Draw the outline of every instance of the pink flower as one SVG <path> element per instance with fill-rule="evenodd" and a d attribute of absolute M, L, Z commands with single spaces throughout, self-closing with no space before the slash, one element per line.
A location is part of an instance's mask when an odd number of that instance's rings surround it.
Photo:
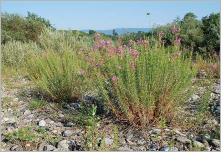
<path fill-rule="evenodd" d="M 160 33 L 158 34 L 161 39 L 164 35 L 164 32 L 160 31 L 162 32 L 158 32 Z"/>
<path fill-rule="evenodd" d="M 139 52 L 138 51 L 134 49 L 130 49 L 130 53 L 133 58 L 135 59 L 139 57 Z"/>
<path fill-rule="evenodd" d="M 179 45 L 181 42 L 181 38 L 177 36 L 176 35 L 175 42 L 174 40 L 175 45 Z"/>
<path fill-rule="evenodd" d="M 116 53 L 116 54 L 121 55 L 125 54 L 124 53 L 124 48 L 121 46 L 115 49 Z"/>
<path fill-rule="evenodd" d="M 174 34 L 178 33 L 179 31 L 180 33 L 180 28 L 178 27 L 175 26 L 177 25 L 173 25 L 172 29 L 171 27 L 171 32 Z"/>
<path fill-rule="evenodd" d="M 112 76 L 111 80 L 113 81 L 111 82 L 116 82 L 118 79 L 118 77 L 114 75 L 115 76 Z"/>

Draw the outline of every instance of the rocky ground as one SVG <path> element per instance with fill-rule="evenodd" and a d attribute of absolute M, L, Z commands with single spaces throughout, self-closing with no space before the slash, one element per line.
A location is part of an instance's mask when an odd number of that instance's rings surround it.
<path fill-rule="evenodd" d="M 34 100 L 39 100 L 39 96 L 33 95 L 32 88 L 29 81 L 24 78 L 15 79 L 11 78 L 3 79 L 2 92 L 2 103 L 1 118 L 2 122 L 1 131 L 1 150 L 9 151 L 29 151 L 33 150 L 46 151 L 66 151 L 87 150 L 85 145 L 99 147 L 104 146 L 106 150 L 115 150 L 114 147 L 122 151 L 132 150 L 139 151 L 161 151 L 204 150 L 208 151 L 215 150 L 220 151 L 220 145 L 219 129 L 220 121 L 220 85 L 218 81 L 213 83 L 209 96 L 209 100 L 208 104 L 201 104 L 209 110 L 208 116 L 204 121 L 200 122 L 200 126 L 195 130 L 190 128 L 192 127 L 183 128 L 179 126 L 175 127 L 152 127 L 146 130 L 137 130 L 132 127 L 116 122 L 112 118 L 106 117 L 101 117 L 99 123 L 96 123 L 96 136 L 93 132 L 93 137 L 96 138 L 89 141 L 87 134 L 89 131 L 83 126 L 71 121 L 70 116 L 81 107 L 75 103 L 70 103 L 61 106 L 61 104 L 40 102 L 41 104 Z M 195 92 L 187 102 L 182 116 L 191 118 L 191 116 L 195 122 L 197 108 L 202 101 L 203 95 L 202 95 L 206 87 L 198 86 Z M 117 131 L 112 129 L 117 126 Z"/>

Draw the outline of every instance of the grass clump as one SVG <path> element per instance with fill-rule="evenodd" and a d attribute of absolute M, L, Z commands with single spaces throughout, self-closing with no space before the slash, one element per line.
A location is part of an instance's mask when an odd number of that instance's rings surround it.
<path fill-rule="evenodd" d="M 137 49 L 125 48 L 121 48 L 121 52 L 117 51 L 115 55 L 111 54 L 110 57 L 102 57 L 107 60 L 97 70 L 101 73 L 97 77 L 98 87 L 101 93 L 101 94 L 107 105 L 118 118 L 129 121 L 133 125 L 144 127 L 150 124 L 157 123 L 164 118 L 167 122 L 171 122 L 178 106 L 187 96 L 186 90 L 191 84 L 191 80 L 195 74 L 195 70 L 191 68 L 191 59 L 185 59 L 180 55 L 171 55 L 165 48 L 153 48 L 150 50 L 140 48 L 142 47 L 137 47 Z"/>
<path fill-rule="evenodd" d="M 37 136 L 33 131 L 31 127 L 23 127 L 25 128 L 20 128 L 16 131 L 10 132 L 6 134 L 5 135 L 6 139 L 10 141 L 14 141 L 18 140 L 23 141 L 35 141 L 37 138 Z"/>
<path fill-rule="evenodd" d="M 33 110 L 42 108 L 47 105 L 47 102 L 44 100 L 33 99 L 33 100 L 29 102 L 28 107 L 30 110 Z"/>
<path fill-rule="evenodd" d="M 85 69 L 86 65 L 80 58 L 77 54 L 73 52 L 67 51 L 60 53 L 55 52 L 51 51 L 46 51 L 48 52 L 45 52 L 40 55 L 32 57 L 27 63 L 26 65 L 29 76 L 38 87 L 43 92 L 54 101 L 66 101 L 75 100 L 79 98 L 86 87 L 89 83 L 85 77 L 86 73 Z"/>

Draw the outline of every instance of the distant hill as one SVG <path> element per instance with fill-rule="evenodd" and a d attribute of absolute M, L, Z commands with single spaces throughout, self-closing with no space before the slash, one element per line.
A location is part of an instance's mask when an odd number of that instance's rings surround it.
<path fill-rule="evenodd" d="M 151 28 L 116 28 L 115 31 L 120 35 L 127 33 L 136 33 L 140 31 L 143 32 L 147 32 L 151 31 Z M 112 35 L 113 31 L 113 29 L 109 29 L 111 30 L 95 30 L 95 31 L 106 34 L 107 35 Z M 87 32 L 88 34 L 89 30 L 89 29 L 85 30 L 82 30 L 80 31 Z"/>

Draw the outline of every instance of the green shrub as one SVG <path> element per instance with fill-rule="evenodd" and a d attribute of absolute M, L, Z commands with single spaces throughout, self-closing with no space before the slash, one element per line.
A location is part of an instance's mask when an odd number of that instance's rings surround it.
<path fill-rule="evenodd" d="M 187 94 L 186 90 L 191 84 L 191 80 L 195 74 L 195 70 L 191 69 L 191 59 L 185 59 L 181 56 L 167 53 L 168 51 L 162 48 L 159 49 L 153 49 L 149 51 L 145 49 L 140 49 L 138 58 L 137 55 L 136 50 L 125 49 L 124 54 L 107 57 L 102 57 L 107 60 L 97 69 L 100 73 L 97 77 L 97 85 L 106 104 L 119 119 L 127 120 L 132 124 L 143 127 L 149 124 L 160 122 L 160 119 L 164 119 L 168 122 L 172 120 L 179 104 L 186 98 Z"/>
<path fill-rule="evenodd" d="M 27 58 L 29 58 L 30 54 L 35 53 L 33 52 L 38 52 L 39 50 L 38 46 L 34 43 L 30 42 L 31 43 L 25 43 L 17 41 L 10 41 L 3 45 L 2 46 L 2 60 L 3 66 L 8 66 L 17 68 L 18 67 L 23 66 L 24 63 Z"/>
<path fill-rule="evenodd" d="M 54 51 L 56 52 L 60 52 L 64 51 L 69 50 L 75 51 L 88 50 L 90 46 L 91 40 L 89 37 L 83 36 L 82 36 L 80 32 L 61 31 L 54 31 L 50 29 L 45 29 L 41 34 L 39 37 L 39 44 L 42 49 L 47 50 L 49 49 Z"/>
<path fill-rule="evenodd" d="M 30 77 L 36 84 L 43 93 L 44 93 L 53 100 L 59 100 L 66 101 L 76 99 L 78 99 L 86 88 L 89 83 L 86 78 L 87 70 L 86 71 L 87 65 L 80 58 L 75 52 L 65 51 L 61 53 L 56 53 L 53 51 L 49 51 L 41 54 L 42 55 L 37 55 L 32 57 L 28 60 L 26 65 L 28 73 Z"/>

